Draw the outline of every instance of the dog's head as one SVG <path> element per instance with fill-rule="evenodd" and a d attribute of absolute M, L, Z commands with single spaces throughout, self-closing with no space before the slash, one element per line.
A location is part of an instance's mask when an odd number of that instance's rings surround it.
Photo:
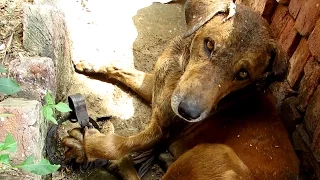
<path fill-rule="evenodd" d="M 241 89 L 255 82 L 263 76 L 269 76 L 280 79 L 285 75 L 287 67 L 287 59 L 285 54 L 271 37 L 269 32 L 268 23 L 258 14 L 249 8 L 242 5 L 236 5 L 228 0 L 189 0 L 186 5 L 186 19 L 188 27 L 186 36 L 192 36 L 190 47 L 190 55 L 184 73 L 179 82 L 172 96 L 171 103 L 173 111 L 182 118 L 190 122 L 198 122 L 208 117 L 211 112 L 215 110 L 218 103 L 222 98 L 231 93 Z M 231 14 L 235 9 L 235 14 Z"/>

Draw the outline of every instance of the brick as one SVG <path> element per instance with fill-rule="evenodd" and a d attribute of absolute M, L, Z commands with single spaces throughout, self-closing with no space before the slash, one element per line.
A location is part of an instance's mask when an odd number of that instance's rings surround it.
<path fill-rule="evenodd" d="M 306 113 L 303 121 L 308 133 L 314 137 L 315 131 L 317 127 L 317 134 L 320 134 L 320 127 L 318 127 L 318 123 L 320 119 L 320 84 L 319 86 L 318 84 L 317 89 L 313 95 L 308 106 L 306 110 Z"/>
<path fill-rule="evenodd" d="M 311 55 L 311 54 L 308 47 L 308 43 L 306 39 L 304 38 L 302 38 L 296 50 L 290 59 L 289 64 L 289 72 L 287 78 L 288 81 L 291 87 L 295 89 L 297 84 L 300 80 L 303 72 L 303 69 L 307 61 Z"/>
<path fill-rule="evenodd" d="M 280 112 L 280 107 L 282 104 L 284 99 L 288 98 L 288 97 L 296 95 L 296 92 L 292 90 L 290 86 L 287 81 L 282 81 L 284 82 L 276 82 L 271 84 L 269 88 L 275 97 L 276 97 L 277 101 L 275 106 L 278 112 L 279 110 Z"/>
<path fill-rule="evenodd" d="M 41 101 L 45 95 L 47 90 L 50 90 L 55 97 L 57 87 L 55 69 L 53 62 L 50 58 L 42 57 L 29 57 L 27 58 L 23 58 L 12 60 L 9 65 L 10 72 L 9 75 L 15 79 L 19 84 L 21 90 L 14 96 L 16 97 L 29 99 Z"/>
<path fill-rule="evenodd" d="M 256 4 L 256 6 L 261 8 L 260 10 L 262 13 L 262 17 L 265 18 L 270 24 L 272 16 L 275 9 L 277 5 L 276 1 L 272 0 L 265 0 L 263 1 L 257 1 L 260 2 Z M 262 8 L 263 6 L 263 10 Z"/>
<path fill-rule="evenodd" d="M 284 123 L 286 127 L 286 128 L 289 132 L 289 134 L 294 133 L 292 132 L 296 129 L 296 125 L 298 124 L 299 119 L 301 119 L 301 115 L 300 114 L 297 110 L 296 105 L 297 107 L 298 99 L 295 97 L 289 97 L 283 101 L 282 106 L 281 104 L 280 116 Z"/>
<path fill-rule="evenodd" d="M 274 38 L 278 38 L 278 37 L 280 34 L 284 29 L 286 25 L 290 19 L 291 18 L 287 11 L 289 11 L 287 6 L 280 4 L 276 7 L 276 8 L 273 16 L 271 20 L 271 24 L 270 26 L 272 34 Z"/>
<path fill-rule="evenodd" d="M 289 4 L 289 12 L 291 16 L 295 19 L 296 19 L 298 15 L 302 5 L 305 1 L 306 0 L 291 0 Z"/>
<path fill-rule="evenodd" d="M 314 97 L 312 104 L 308 105 L 311 106 L 312 110 L 311 114 L 313 115 L 307 114 L 309 115 L 308 118 L 313 118 L 313 123 L 317 123 L 317 125 L 314 132 L 313 137 L 312 143 L 311 146 L 311 151 L 312 151 L 314 156 L 319 163 L 320 161 L 320 126 L 318 122 L 320 120 L 320 91 L 317 91 Z M 318 102 L 313 102 L 316 101 Z M 319 87 L 318 89 L 320 89 Z M 315 122 L 316 120 L 317 122 Z"/>
<path fill-rule="evenodd" d="M 320 1 L 318 0 L 308 0 L 303 4 L 297 17 L 295 27 L 299 33 L 303 36 L 308 36 L 312 31 L 315 26 L 316 23 L 320 16 Z"/>
<path fill-rule="evenodd" d="M 276 0 L 278 3 L 287 5 L 288 4 L 290 3 L 290 0 Z"/>
<path fill-rule="evenodd" d="M 35 100 L 28 100 L 19 98 L 8 98 L 1 102 L 0 103 L 0 113 L 8 113 L 14 115 L 9 117 L 0 117 L 0 141 L 4 140 L 7 133 L 11 133 L 17 142 L 17 151 L 10 154 L 11 164 L 18 164 L 22 162 L 26 157 L 33 155 L 37 161 L 44 157 L 45 152 L 44 150 L 45 144 L 45 140 L 48 124 L 44 119 L 41 112 L 41 103 Z M 34 177 L 30 179 L 40 179 L 39 175 Z"/>
<path fill-rule="evenodd" d="M 276 6 L 277 2 L 273 0 L 236 0 L 236 3 L 239 4 L 243 4 L 250 7 L 255 11 L 259 13 L 263 17 L 270 22 L 271 17 L 274 10 Z"/>
<path fill-rule="evenodd" d="M 56 8 L 52 6 L 48 5 L 33 5 L 26 3 L 23 6 L 23 45 L 26 50 L 35 52 L 43 57 L 48 57 L 52 59 L 55 67 L 56 73 L 56 78 L 57 90 L 56 97 L 57 101 L 62 101 L 60 100 L 66 99 L 67 93 L 71 86 L 72 76 L 73 70 L 71 54 L 71 41 L 69 37 L 69 33 L 65 19 L 64 14 L 60 8 Z M 43 0 L 50 3 L 55 1 L 49 0 Z"/>
<path fill-rule="evenodd" d="M 293 146 L 295 150 L 301 150 L 305 152 L 310 151 L 309 149 L 310 149 L 311 140 L 303 125 L 304 124 L 299 124 L 296 126 L 296 130 L 293 132 L 292 137 Z"/>
<path fill-rule="evenodd" d="M 308 39 L 309 48 L 312 54 L 316 58 L 319 63 L 320 61 L 320 19 L 319 19 L 316 24 L 315 28 L 314 29 L 310 35 Z"/>
<path fill-rule="evenodd" d="M 277 40 L 282 47 L 285 52 L 287 52 L 288 57 L 291 57 L 298 45 L 300 40 L 300 36 L 294 27 L 295 23 L 294 19 L 290 16 L 289 15 L 288 20 L 284 28 L 276 40 Z"/>
<path fill-rule="evenodd" d="M 312 56 L 307 62 L 304 68 L 304 76 L 301 81 L 300 86 L 298 93 L 299 94 L 298 96 L 299 102 L 298 109 L 303 112 L 304 112 L 313 94 L 317 87 L 318 83 L 320 79 L 320 65 Z"/>

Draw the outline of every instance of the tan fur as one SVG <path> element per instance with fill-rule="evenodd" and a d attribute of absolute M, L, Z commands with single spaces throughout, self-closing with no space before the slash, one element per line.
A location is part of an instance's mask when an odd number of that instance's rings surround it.
<path fill-rule="evenodd" d="M 192 132 L 194 138 L 177 136 L 179 140 L 172 143 L 170 149 L 177 159 L 185 151 L 191 150 L 177 160 L 176 164 L 183 164 L 183 166 L 172 165 L 165 177 L 176 177 L 182 170 L 185 177 L 197 179 L 211 179 L 215 177 L 223 179 L 249 179 L 253 178 L 262 179 L 288 179 L 297 175 L 298 171 L 298 163 L 285 131 L 270 104 L 245 108 L 238 115 L 233 116 L 231 111 L 225 115 L 221 112 L 210 117 L 226 103 L 225 99 L 235 93 L 245 91 L 241 89 L 261 81 L 265 82 L 269 78 L 281 78 L 285 73 L 287 59 L 270 35 L 267 22 L 246 6 L 237 5 L 235 15 L 226 20 L 229 1 L 225 0 L 221 4 L 216 0 L 191 0 L 187 2 L 186 18 L 191 14 L 204 16 L 205 20 L 195 21 L 187 19 L 189 29 L 187 33 L 174 39 L 156 63 L 153 74 L 144 73 L 134 69 L 123 69 L 113 66 L 99 67 L 83 62 L 76 65 L 77 70 L 83 72 L 103 73 L 109 78 L 115 79 L 125 84 L 146 100 L 152 104 L 152 118 L 147 128 L 138 134 L 127 137 L 120 136 L 112 132 L 99 133 L 95 130 L 87 130 L 82 141 L 71 135 L 62 141 L 75 155 L 67 154 L 72 157 L 76 157 L 78 161 L 87 159 L 91 161 L 100 158 L 115 160 L 120 159 L 130 152 L 145 150 L 152 148 L 160 142 L 165 142 L 179 134 L 187 133 L 188 130 L 180 131 L 187 122 L 200 122 Z M 209 51 L 206 44 L 209 39 L 214 48 Z M 245 79 L 238 79 L 240 73 L 250 75 Z M 259 107 L 256 114 L 250 108 Z M 250 142 L 255 143 L 256 147 L 250 147 Z M 268 100 L 261 98 L 261 102 L 269 102 Z M 240 133 L 241 137 L 237 138 L 236 133 Z M 206 12 L 217 12 L 213 14 L 206 14 Z M 209 123 L 205 126 L 200 125 L 204 123 Z M 229 103 L 234 103 L 234 98 Z M 239 94 L 233 97 L 241 97 Z M 276 145 L 280 147 L 270 148 Z M 201 143 L 210 143 L 205 145 Z"/>

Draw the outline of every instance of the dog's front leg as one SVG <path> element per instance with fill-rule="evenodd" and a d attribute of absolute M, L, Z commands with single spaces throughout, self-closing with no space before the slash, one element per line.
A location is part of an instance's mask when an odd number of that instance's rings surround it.
<path fill-rule="evenodd" d="M 160 61 L 158 61 L 155 69 L 152 105 L 152 118 L 147 128 L 138 134 L 128 137 L 120 136 L 112 132 L 103 134 L 94 129 L 90 129 L 86 130 L 83 140 L 83 148 L 86 156 L 89 161 L 92 161 L 99 158 L 102 159 L 118 159 L 130 152 L 146 150 L 151 148 L 162 139 L 164 140 L 168 137 L 169 127 L 172 122 L 175 115 L 171 107 L 171 96 L 179 77 L 179 71 L 169 63 L 177 61 L 172 61 L 168 58 L 164 58 Z M 68 137 L 64 142 L 65 145 L 72 148 L 75 147 L 82 147 L 79 145 L 73 145 L 72 143 L 68 143 Z"/>
<path fill-rule="evenodd" d="M 131 136 L 127 137 L 117 135 L 113 132 L 107 133 L 101 133 L 95 129 L 86 129 L 84 135 L 83 140 L 74 140 L 79 138 L 72 135 L 63 139 L 63 144 L 73 150 L 69 150 L 68 152 L 75 152 L 69 155 L 72 157 L 76 156 L 79 154 L 86 157 L 76 157 L 79 162 L 86 159 L 88 161 L 93 161 L 97 159 L 105 159 L 114 160 L 119 159 L 126 155 L 127 153 L 137 151 L 147 150 L 151 148 L 164 137 L 167 133 L 163 125 L 159 124 L 159 122 L 163 122 L 158 118 L 163 117 L 159 111 L 158 112 L 156 107 L 153 113 L 152 119 L 148 127 L 143 131 L 136 135 Z M 85 151 L 83 152 L 76 152 L 78 151 Z"/>
<path fill-rule="evenodd" d="M 149 73 L 146 73 L 133 68 L 125 68 L 118 66 L 111 65 L 107 66 L 100 66 L 89 63 L 85 61 L 81 61 L 76 64 L 75 65 L 76 70 L 80 72 L 87 73 L 97 73 L 104 74 L 107 78 L 114 79 L 122 83 L 133 90 L 135 92 L 141 97 L 151 104 L 152 98 L 152 93 L 154 78 L 153 74 Z"/>

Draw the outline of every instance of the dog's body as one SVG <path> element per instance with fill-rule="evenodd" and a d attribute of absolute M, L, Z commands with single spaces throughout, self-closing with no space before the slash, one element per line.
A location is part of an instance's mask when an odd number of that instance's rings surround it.
<path fill-rule="evenodd" d="M 173 40 L 156 63 L 153 74 L 144 73 L 134 69 L 125 70 L 118 67 L 98 67 L 82 62 L 76 65 L 78 71 L 102 73 L 125 84 L 146 100 L 152 104 L 152 118 L 148 127 L 139 134 L 128 137 L 122 137 L 111 132 L 101 133 L 93 129 L 87 130 L 83 138 L 75 131 L 70 132 L 70 137 L 64 138 L 63 143 L 70 148 L 65 156 L 77 158 L 78 163 L 85 160 L 92 161 L 98 158 L 111 159 L 120 159 L 128 153 L 136 151 L 147 150 L 177 134 L 177 128 L 187 122 L 199 122 L 206 119 L 190 136 L 182 138 L 171 144 L 170 148 L 175 157 L 180 157 L 169 169 L 164 179 L 221 179 L 288 179 L 298 175 L 298 162 L 284 129 L 274 111 L 270 106 L 269 101 L 264 98 L 260 99 L 267 104 L 261 103 L 256 113 L 248 113 L 249 108 L 242 111 L 237 115 L 219 114 L 211 116 L 224 97 L 260 81 L 265 81 L 270 77 L 276 78 L 284 75 L 286 68 L 286 61 L 275 42 L 271 39 L 267 23 L 257 14 L 250 9 L 240 5 L 233 9 L 229 1 L 201 0 L 191 0 L 186 3 L 186 17 L 188 30 L 186 34 Z"/>

